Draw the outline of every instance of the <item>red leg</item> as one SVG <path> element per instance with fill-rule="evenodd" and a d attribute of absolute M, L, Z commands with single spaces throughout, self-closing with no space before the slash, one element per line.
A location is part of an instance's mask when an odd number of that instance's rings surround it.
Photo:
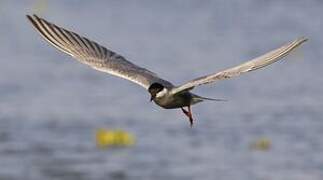
<path fill-rule="evenodd" d="M 187 116 L 188 116 L 188 111 L 186 111 L 182 106 L 181 108 L 182 112 Z"/>
<path fill-rule="evenodd" d="M 188 115 L 189 118 L 191 128 L 193 125 L 193 119 L 192 115 L 191 106 L 188 106 L 188 114 L 189 116 Z"/>
<path fill-rule="evenodd" d="M 193 125 L 193 120 L 192 115 L 191 106 L 188 106 L 188 111 L 186 111 L 182 106 L 181 108 L 184 114 L 189 118 L 191 128 Z"/>

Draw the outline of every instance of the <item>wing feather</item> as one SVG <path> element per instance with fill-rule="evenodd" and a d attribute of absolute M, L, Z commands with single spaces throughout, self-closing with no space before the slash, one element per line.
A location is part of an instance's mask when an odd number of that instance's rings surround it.
<path fill-rule="evenodd" d="M 60 27 L 41 18 L 36 15 L 31 16 L 27 14 L 27 17 L 35 28 L 42 36 L 46 40 L 55 47 L 61 51 L 70 55 L 82 63 L 86 64 L 99 71 L 105 72 L 128 80 L 138 84 L 147 89 L 148 89 L 151 84 L 156 82 L 160 83 L 166 87 L 171 88 L 174 86 L 169 82 L 160 78 L 154 73 L 148 70 L 138 66 L 128 61 L 123 57 L 93 41 L 92 41 L 73 32 Z"/>
<path fill-rule="evenodd" d="M 190 81 L 180 86 L 176 87 L 172 89 L 171 93 L 175 94 L 184 91 L 190 90 L 197 86 L 204 84 L 215 82 L 226 79 L 238 76 L 246 72 L 247 72 L 262 68 L 275 62 L 276 62 L 281 59 L 287 55 L 297 47 L 303 43 L 308 40 L 307 39 L 303 37 L 298 39 L 284 45 L 280 47 L 254 59 L 239 65 L 222 71 L 217 73 L 204 76 L 198 78 Z"/>

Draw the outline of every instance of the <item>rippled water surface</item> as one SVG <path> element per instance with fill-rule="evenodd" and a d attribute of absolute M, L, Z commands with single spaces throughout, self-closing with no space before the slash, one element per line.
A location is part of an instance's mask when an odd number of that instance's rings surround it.
<path fill-rule="evenodd" d="M 148 180 L 172 179 L 177 180 L 223 180 L 323 180 L 323 95 L 322 12 L 323 6 L 322 1 L 261 1 L 257 0 L 233 1 L 135 1 L 86 1 L 74 0 L 62 2 L 39 0 L 20 1 L 2 0 L 0 6 L 0 180 L 40 179 L 79 180 L 83 179 Z M 149 95 L 139 86 L 93 70 L 74 61 L 69 57 L 57 51 L 40 38 L 25 18 L 26 13 L 35 13 L 59 25 L 75 31 L 120 53 L 130 60 L 155 72 L 176 84 L 241 63 L 303 35 L 310 39 L 305 45 L 283 61 L 265 69 L 230 80 L 197 88 L 193 92 L 206 96 L 228 99 L 228 102 L 207 102 L 193 107 L 196 123 L 194 128 L 190 128 L 187 120 L 179 110 L 164 110 L 149 102 Z M 98 128 L 124 129 L 135 135 L 137 139 L 136 145 L 130 148 L 114 148 L 103 150 L 96 148 L 95 133 Z M 250 149 L 250 144 L 262 138 L 271 140 L 271 148 L 267 151 Z"/>

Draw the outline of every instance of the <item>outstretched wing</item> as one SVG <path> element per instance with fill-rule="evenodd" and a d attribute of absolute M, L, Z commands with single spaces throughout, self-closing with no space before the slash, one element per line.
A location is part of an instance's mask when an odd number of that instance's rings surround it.
<path fill-rule="evenodd" d="M 90 40 L 75 33 L 67 30 L 63 28 L 57 26 L 35 15 L 31 16 L 27 15 L 27 17 L 36 29 L 42 36 L 46 40 L 51 44 L 60 50 L 70 55 L 82 63 L 88 65 L 97 70 L 111 74 L 128 80 L 138 84 L 147 89 L 148 89 L 151 84 L 157 82 L 167 87 L 173 87 L 173 85 L 169 82 L 160 78 L 154 73 L 148 70 L 138 66 L 128 61 L 123 57 L 119 55 L 114 52 L 109 50 L 95 42 Z"/>
<path fill-rule="evenodd" d="M 249 61 L 235 67 L 227 69 L 217 73 L 204 76 L 190 81 L 180 86 L 174 88 L 171 92 L 171 93 L 175 94 L 184 91 L 190 90 L 197 86 L 204 84 L 210 83 L 238 76 L 246 72 L 247 72 L 262 68 L 275 62 L 279 60 L 290 53 L 291 51 L 303 43 L 308 40 L 305 38 L 300 38 L 296 40 L 286 44 L 281 47 L 271 51 L 261 56 Z"/>

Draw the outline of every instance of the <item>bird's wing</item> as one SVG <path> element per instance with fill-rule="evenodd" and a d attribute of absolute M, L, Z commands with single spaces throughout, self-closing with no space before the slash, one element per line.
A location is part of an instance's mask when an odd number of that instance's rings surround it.
<path fill-rule="evenodd" d="M 175 94 L 184 91 L 190 90 L 197 86 L 204 84 L 210 83 L 238 76 L 246 72 L 247 72 L 262 68 L 275 62 L 279 60 L 290 53 L 290 52 L 303 43 L 308 40 L 305 38 L 300 38 L 296 40 L 295 40 L 267 53 L 252 60 L 246 62 L 237 66 L 227 69 L 217 73 L 204 76 L 190 81 L 180 86 L 176 87 L 172 89 L 171 93 Z"/>
<path fill-rule="evenodd" d="M 90 40 L 75 33 L 67 30 L 45 20 L 35 15 L 31 16 L 27 15 L 27 17 L 36 29 L 42 36 L 46 40 L 51 44 L 60 50 L 70 55 L 82 63 L 86 64 L 99 71 L 105 72 L 128 80 L 138 84 L 147 89 L 148 89 L 151 84 L 157 82 L 167 87 L 173 87 L 173 85 L 169 82 L 160 78 L 154 73 L 144 68 L 138 66 L 128 61 L 123 57 L 111 51 L 95 42 Z"/>

